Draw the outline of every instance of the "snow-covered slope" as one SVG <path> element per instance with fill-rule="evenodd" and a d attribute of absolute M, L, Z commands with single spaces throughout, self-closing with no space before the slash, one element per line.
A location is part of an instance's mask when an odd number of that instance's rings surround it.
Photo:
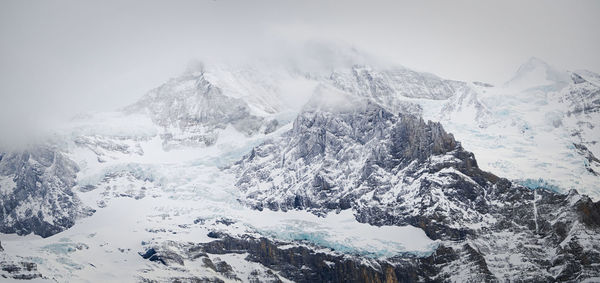
<path fill-rule="evenodd" d="M 600 180 L 597 173 L 598 164 L 595 160 L 599 150 L 600 138 L 598 108 L 600 89 L 592 80 L 586 81 L 583 77 L 592 78 L 599 76 L 586 70 L 580 75 L 576 72 L 561 71 L 538 59 L 532 58 L 520 67 L 515 77 L 504 85 L 499 87 L 472 85 L 470 91 L 475 99 L 458 101 L 458 97 L 450 98 L 452 110 L 460 109 L 449 114 L 443 113 L 448 107 L 443 108 L 440 120 L 463 144 L 477 155 L 482 168 L 521 182 L 533 187 L 542 185 L 565 193 L 568 189 L 576 189 L 598 199 Z M 425 113 L 427 118 L 436 119 L 435 113 Z M 473 123 L 473 117 L 485 117 L 477 123 Z M 482 116 L 478 114 L 477 109 L 485 109 Z"/>

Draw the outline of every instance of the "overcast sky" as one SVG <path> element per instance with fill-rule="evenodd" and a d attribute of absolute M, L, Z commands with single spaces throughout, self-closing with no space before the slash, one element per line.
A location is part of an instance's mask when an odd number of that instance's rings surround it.
<path fill-rule="evenodd" d="M 147 91 L 181 72 L 190 59 L 211 57 L 234 58 L 251 55 L 262 50 L 276 50 L 275 39 L 298 43 L 313 38 L 341 41 L 382 58 L 418 70 L 431 72 L 446 78 L 500 83 L 508 79 L 523 61 L 534 55 L 557 66 L 572 69 L 586 68 L 596 72 L 600 71 L 600 1 L 451 1 L 415 1 L 408 3 L 397 1 L 201 1 L 58 1 L 2 0 L 0 7 L 0 125 L 19 123 L 39 124 L 48 117 L 68 116 L 81 111 L 113 109 L 130 103 Z"/>

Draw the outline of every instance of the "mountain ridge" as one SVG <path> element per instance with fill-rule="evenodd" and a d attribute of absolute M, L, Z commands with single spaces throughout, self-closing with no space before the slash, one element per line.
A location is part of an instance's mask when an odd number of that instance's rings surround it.
<path fill-rule="evenodd" d="M 470 151 L 475 141 L 486 147 L 491 132 L 507 146 L 487 148 L 494 160 L 519 160 L 517 156 L 505 155 L 502 149 L 515 150 L 537 162 L 537 152 L 528 152 L 542 140 L 560 142 L 560 154 L 573 154 L 568 161 L 581 161 L 579 179 L 598 177 L 594 128 L 596 85 L 590 82 L 591 73 L 571 77 L 563 89 L 538 88 L 516 93 L 505 92 L 505 88 L 449 80 L 400 68 L 378 68 L 353 63 L 346 68 L 316 72 L 295 71 L 281 74 L 260 68 L 232 69 L 201 64 L 159 86 L 120 112 L 78 119 L 75 128 L 57 137 L 51 147 L 33 147 L 29 153 L 9 152 L 0 155 L 0 189 L 10 195 L 11 204 L 3 200 L 4 231 L 43 236 L 39 240 L 3 241 L 7 267 L 26 251 L 33 254 L 43 277 L 83 279 L 88 274 L 102 274 L 97 265 L 109 266 L 122 274 L 145 280 L 280 281 L 313 278 L 318 273 L 340 279 L 334 268 L 346 268 L 354 274 L 368 274 L 364 281 L 380 278 L 414 281 L 499 281 L 504 280 L 569 281 L 600 276 L 600 246 L 597 235 L 600 230 L 600 203 L 572 189 L 559 194 L 542 188 L 531 189 L 482 166 L 479 155 Z M 397 255 L 374 257 L 381 247 L 393 247 Z M 370 235 L 378 227 L 395 235 L 389 239 Z M 426 247 L 411 247 L 407 237 L 418 238 Z M 10 215 L 21 211 L 26 217 L 14 224 Z M 361 229 L 362 234 L 338 237 L 350 229 Z M 41 200 L 26 214 L 32 196 Z M 540 122 L 525 115 L 539 111 Z M 306 260 L 309 264 L 302 268 L 291 261 Z M 123 237 L 114 233 L 112 224 L 122 230 Z M 128 270 L 118 269 L 125 262 L 132 265 Z M 555 156 L 540 156 L 542 162 Z M 493 103 L 501 95 L 502 103 Z M 340 225 L 330 225 L 340 218 Z"/>

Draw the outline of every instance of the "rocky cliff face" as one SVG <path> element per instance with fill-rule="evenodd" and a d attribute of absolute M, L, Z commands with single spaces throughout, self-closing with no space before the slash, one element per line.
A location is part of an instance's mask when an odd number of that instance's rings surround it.
<path fill-rule="evenodd" d="M 237 238 L 226 235 L 218 235 L 219 239 L 208 243 L 178 245 L 170 244 L 150 248 L 139 254 L 150 261 L 156 261 L 166 266 L 172 268 L 183 266 L 183 261 L 174 260 L 176 258 L 197 261 L 207 269 L 213 269 L 218 275 L 213 278 L 202 278 L 209 282 L 218 282 L 222 278 L 253 282 L 283 282 L 282 279 L 297 282 L 418 282 L 424 280 L 431 280 L 423 269 L 419 269 L 420 259 L 393 259 L 387 260 L 365 259 L 328 252 L 319 252 L 307 247 L 300 245 L 290 247 L 288 242 L 274 242 L 265 238 L 255 238 L 251 237 Z M 246 261 L 259 264 L 262 268 L 253 270 L 250 274 L 237 274 L 230 268 L 222 268 L 230 265 L 218 257 L 230 255 L 241 256 Z M 177 245 L 178 252 L 172 252 Z M 217 265 L 212 261 L 217 257 Z"/>
<path fill-rule="evenodd" d="M 77 165 L 59 152 L 49 147 L 38 147 L 20 152 L 11 152 L 0 157 L 0 185 L 2 197 L 0 199 L 0 231 L 4 233 L 15 233 L 22 235 L 32 233 L 45 237 L 55 234 L 72 226 L 77 218 L 81 216 L 89 215 L 94 212 L 83 207 L 77 197 L 71 189 L 76 184 L 75 175 L 78 170 Z"/>
<path fill-rule="evenodd" d="M 583 279 L 600 275 L 597 265 L 600 261 L 598 230 L 598 204 L 572 190 L 567 196 L 543 189 L 531 190 L 479 169 L 474 155 L 464 150 L 459 143 L 438 124 L 409 115 L 394 115 L 376 104 L 365 102 L 354 107 L 339 109 L 323 107 L 315 109 L 308 108 L 298 116 L 291 130 L 278 139 L 266 142 L 253 150 L 232 168 L 238 175 L 237 185 L 244 194 L 241 201 L 257 209 L 285 210 L 306 209 L 318 214 L 332 210 L 353 209 L 357 220 L 375 225 L 412 225 L 422 228 L 430 238 L 441 240 L 443 248 L 437 251 L 449 257 L 433 278 L 444 280 L 509 280 L 522 279 L 538 281 Z M 469 278 L 459 276 L 465 265 L 473 268 Z"/>
<path fill-rule="evenodd" d="M 409 115 L 396 115 L 369 101 L 362 101 L 362 105 L 337 112 L 309 109 L 300 114 L 294 123 L 294 128 L 275 141 L 268 142 L 254 149 L 234 169 L 239 171 L 238 187 L 247 195 L 242 200 L 255 207 L 286 210 L 298 208 L 319 211 L 338 209 L 357 208 L 359 212 L 372 210 L 376 207 L 387 207 L 385 214 L 395 214 L 404 220 L 394 224 L 400 224 L 413 217 L 412 224 L 425 213 L 435 214 L 437 209 L 451 216 L 449 203 L 459 203 L 461 207 L 460 215 L 454 214 L 457 220 L 469 219 L 475 215 L 469 211 L 475 208 L 475 202 L 481 202 L 482 186 L 497 178 L 478 169 L 473 155 L 463 150 L 459 143 L 437 123 L 426 123 L 420 118 Z M 464 193 L 445 194 L 444 191 L 461 185 L 466 188 Z M 365 216 L 361 220 L 380 224 L 391 218 L 369 219 Z M 443 206 L 433 204 L 443 200 L 448 204 Z M 476 176 L 478 183 L 464 173 Z"/>
<path fill-rule="evenodd" d="M 571 73 L 571 79 L 572 81 L 560 99 L 568 105 L 568 109 L 567 116 L 595 113 L 600 112 L 600 87 L 592 78 L 588 78 L 588 76 L 592 76 L 593 73 L 582 73 L 582 75 L 575 73 Z"/>

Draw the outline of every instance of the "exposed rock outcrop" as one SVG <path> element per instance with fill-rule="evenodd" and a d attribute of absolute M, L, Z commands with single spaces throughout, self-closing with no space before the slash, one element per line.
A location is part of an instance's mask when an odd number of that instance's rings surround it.
<path fill-rule="evenodd" d="M 0 232 L 7 233 L 16 233 L 20 235 L 25 235 L 32 232 L 43 237 L 47 237 L 64 230 L 74 225 L 76 218 L 93 214 L 93 210 L 83 206 L 72 190 L 76 183 L 75 179 L 78 169 L 77 165 L 63 154 L 49 147 L 41 146 L 22 151 L 4 154 L 0 162 L 1 195 L 0 204 Z"/>

